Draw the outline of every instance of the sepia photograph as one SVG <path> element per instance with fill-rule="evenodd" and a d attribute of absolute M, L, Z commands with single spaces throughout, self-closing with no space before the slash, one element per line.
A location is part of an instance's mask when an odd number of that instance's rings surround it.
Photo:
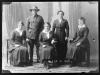
<path fill-rule="evenodd" d="M 47 2 L 2 2 L 2 73 L 84 73 L 99 73 L 99 32 L 98 19 L 99 15 L 98 14 L 99 2 L 97 1 L 57 1 L 50 2 L 46 1 Z"/>

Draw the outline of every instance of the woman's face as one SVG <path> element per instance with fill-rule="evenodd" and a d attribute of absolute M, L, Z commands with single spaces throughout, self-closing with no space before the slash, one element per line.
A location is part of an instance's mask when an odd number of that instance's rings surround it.
<path fill-rule="evenodd" d="M 63 18 L 63 16 L 64 16 L 62 12 L 59 12 L 58 15 L 59 18 Z"/>
<path fill-rule="evenodd" d="M 46 24 L 45 23 L 44 28 L 46 31 L 50 30 L 50 28 L 48 24 Z"/>
<path fill-rule="evenodd" d="M 19 23 L 18 26 L 19 29 L 23 29 L 23 27 L 22 23 Z"/>
<path fill-rule="evenodd" d="M 83 25 L 83 20 L 79 19 L 78 22 L 79 25 Z"/>

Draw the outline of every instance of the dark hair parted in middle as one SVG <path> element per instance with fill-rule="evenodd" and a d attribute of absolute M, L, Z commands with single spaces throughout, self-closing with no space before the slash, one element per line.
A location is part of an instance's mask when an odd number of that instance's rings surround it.
<path fill-rule="evenodd" d="M 57 13 L 57 15 L 61 12 L 62 12 L 64 16 L 64 12 L 61 10 L 60 9 Z"/>

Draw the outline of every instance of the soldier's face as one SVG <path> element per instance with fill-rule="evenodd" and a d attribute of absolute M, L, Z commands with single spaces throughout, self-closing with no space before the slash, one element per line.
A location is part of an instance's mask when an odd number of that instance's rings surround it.
<path fill-rule="evenodd" d="M 32 10 L 32 15 L 36 15 L 37 13 L 37 11 L 36 10 Z"/>

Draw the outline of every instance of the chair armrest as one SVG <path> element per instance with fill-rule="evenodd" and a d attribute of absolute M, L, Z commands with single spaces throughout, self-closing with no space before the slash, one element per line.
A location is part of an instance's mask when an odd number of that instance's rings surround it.
<path fill-rule="evenodd" d="M 7 43 L 7 51 L 9 48 L 9 43 L 10 39 L 6 39 Z"/>
<path fill-rule="evenodd" d="M 8 57 L 9 53 L 9 43 L 10 39 L 6 39 L 7 43 L 7 62 L 8 64 L 9 55 Z"/>
<path fill-rule="evenodd" d="M 7 51 L 9 52 L 10 51 L 10 47 L 13 45 L 11 41 L 11 39 L 7 39 Z"/>

